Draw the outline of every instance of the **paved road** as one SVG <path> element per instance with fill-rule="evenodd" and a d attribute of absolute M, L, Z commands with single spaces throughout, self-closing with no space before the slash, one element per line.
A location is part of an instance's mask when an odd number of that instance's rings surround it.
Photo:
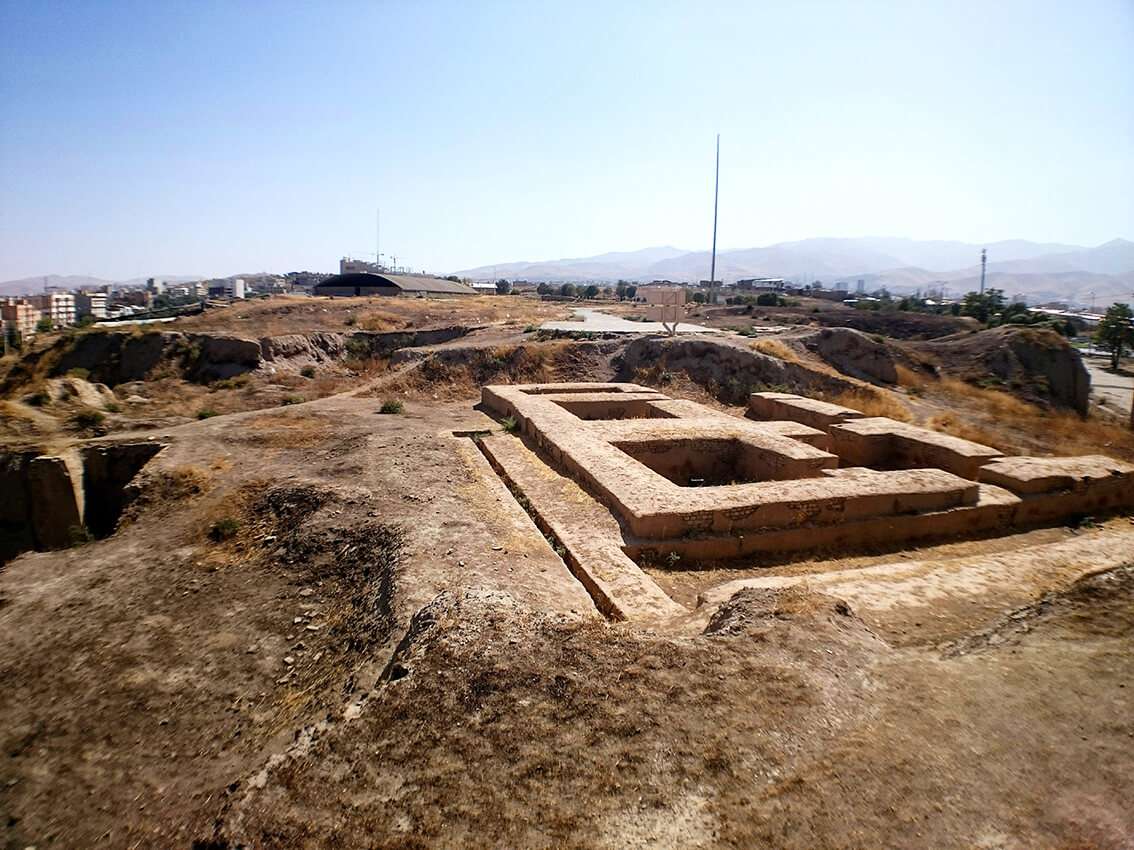
<path fill-rule="evenodd" d="M 639 322 L 631 321 L 588 308 L 578 308 L 573 311 L 578 320 L 545 322 L 540 329 L 551 330 L 588 332 L 640 334 L 647 333 L 667 333 L 661 322 Z M 682 334 L 697 333 L 718 333 L 714 329 L 687 323 L 678 323 L 677 332 Z"/>
<path fill-rule="evenodd" d="M 1113 411 L 1129 414 L 1134 394 L 1134 373 L 1130 373 L 1130 366 L 1125 366 L 1127 375 L 1115 374 L 1103 368 L 1110 362 L 1107 358 L 1084 357 L 1083 361 L 1091 376 L 1092 387 L 1091 394 L 1096 401 Z"/>

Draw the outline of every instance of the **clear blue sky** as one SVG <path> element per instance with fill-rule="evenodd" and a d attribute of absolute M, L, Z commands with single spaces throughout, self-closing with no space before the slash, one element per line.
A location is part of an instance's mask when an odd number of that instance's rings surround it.
<path fill-rule="evenodd" d="M 587 2 L 120 2 L 0 0 L 0 280 L 42 273 L 88 274 L 115 279 L 156 274 L 218 275 L 261 270 L 334 269 L 340 254 L 374 251 L 374 209 L 382 206 L 382 250 L 415 267 L 446 271 L 497 261 L 567 257 L 666 244 L 697 250 L 711 241 L 713 134 L 722 133 L 721 246 L 739 248 L 813 236 L 887 235 L 984 241 L 1013 238 L 1093 244 L 1134 233 L 1134 5 L 1130 0 L 737 3 Z"/>

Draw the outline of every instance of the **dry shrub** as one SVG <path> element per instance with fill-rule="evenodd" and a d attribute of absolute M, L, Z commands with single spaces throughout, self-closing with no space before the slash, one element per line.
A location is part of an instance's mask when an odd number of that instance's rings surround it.
<path fill-rule="evenodd" d="M 913 416 L 909 408 L 889 391 L 864 386 L 858 389 L 844 392 L 824 400 L 856 410 L 869 417 L 885 417 L 904 422 L 912 422 Z"/>
<path fill-rule="evenodd" d="M 783 360 L 790 362 L 799 362 L 801 357 L 791 348 L 781 341 L 776 339 L 765 338 L 763 339 L 758 339 L 750 343 L 750 347 L 757 352 Z"/>

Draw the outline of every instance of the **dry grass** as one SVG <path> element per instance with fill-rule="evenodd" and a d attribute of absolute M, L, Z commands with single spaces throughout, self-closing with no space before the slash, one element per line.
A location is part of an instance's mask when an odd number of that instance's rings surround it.
<path fill-rule="evenodd" d="M 1073 412 L 1033 405 L 1003 391 L 981 388 L 956 379 L 945 379 L 923 384 L 927 400 L 948 405 L 948 412 L 930 414 L 925 424 L 929 427 L 1016 454 L 1064 455 L 1103 454 L 1134 461 L 1134 432 L 1122 423 L 1094 413 L 1085 418 Z"/>
<path fill-rule="evenodd" d="M 574 355 L 574 345 L 569 339 L 541 343 L 528 343 L 480 348 L 452 349 L 432 354 L 401 376 L 373 391 L 377 396 L 392 393 L 450 400 L 476 398 L 485 384 L 540 383 L 568 380 L 588 380 L 585 367 Z"/>
<path fill-rule="evenodd" d="M 933 417 L 925 423 L 926 427 L 944 433 L 1003 451 L 1009 452 L 1010 448 L 1006 443 L 1004 434 L 971 423 L 959 418 L 953 412 Z"/>
<path fill-rule="evenodd" d="M 824 400 L 857 410 L 870 417 L 885 417 L 904 422 L 911 422 L 914 417 L 909 408 L 892 393 L 888 391 L 865 386 L 859 389 L 842 393 L 832 397 L 826 397 Z"/>
<path fill-rule="evenodd" d="M 790 362 L 800 362 L 800 357 L 793 349 L 781 341 L 776 339 L 765 338 L 763 339 L 758 339 L 750 343 L 750 348 L 759 353 L 774 357 Z"/>
<path fill-rule="evenodd" d="M 971 405 L 994 416 L 1012 418 L 1029 417 L 1048 412 L 1015 396 L 1003 391 L 982 388 L 955 378 L 945 378 L 935 383 L 932 388 L 938 393 L 960 403 Z"/>
<path fill-rule="evenodd" d="M 207 311 L 202 315 L 185 318 L 166 326 L 168 330 L 230 333 L 253 338 L 290 333 L 305 333 L 319 330 L 348 333 L 354 330 L 385 331 L 453 325 L 520 324 L 567 318 L 569 311 L 565 305 L 522 297 L 482 296 L 448 299 L 391 298 L 382 296 L 351 298 L 316 298 L 300 296 L 280 296 Z"/>
<path fill-rule="evenodd" d="M 184 465 L 167 469 L 158 469 L 152 472 L 143 473 L 136 495 L 127 508 L 122 517 L 123 525 L 134 522 L 142 513 L 159 507 L 164 509 L 174 504 L 206 493 L 213 485 L 213 475 L 210 471 L 196 465 Z"/>
<path fill-rule="evenodd" d="M 933 380 L 925 375 L 902 364 L 895 364 L 898 385 L 907 388 L 923 388 L 928 380 Z"/>

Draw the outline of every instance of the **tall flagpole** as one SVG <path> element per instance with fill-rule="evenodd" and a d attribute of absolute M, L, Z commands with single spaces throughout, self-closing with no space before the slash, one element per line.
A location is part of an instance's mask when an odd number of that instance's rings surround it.
<path fill-rule="evenodd" d="M 715 177 L 714 200 L 714 212 L 710 279 L 709 286 L 709 302 L 714 304 L 715 270 L 715 265 L 717 238 L 718 201 L 719 197 L 719 148 L 720 136 L 718 132 L 716 139 L 716 156 Z"/>

